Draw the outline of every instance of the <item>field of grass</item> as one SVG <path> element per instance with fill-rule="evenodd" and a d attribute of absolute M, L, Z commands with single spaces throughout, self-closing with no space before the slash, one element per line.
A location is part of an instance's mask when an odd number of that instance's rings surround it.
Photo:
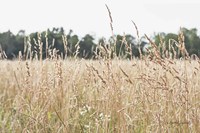
<path fill-rule="evenodd" d="M 158 45 L 153 42 L 145 35 L 151 46 L 147 48 L 144 55 L 140 47 L 140 39 L 137 27 L 133 21 L 133 23 L 137 31 L 138 43 L 139 59 L 133 58 L 132 51 L 132 46 L 126 42 L 125 37 L 121 45 L 125 45 L 125 51 L 126 55 L 122 58 L 117 56 L 116 41 L 113 34 L 114 44 L 99 44 L 95 53 L 96 57 L 92 60 L 86 60 L 78 58 L 79 50 L 79 44 L 76 45 L 76 50 L 73 57 L 63 57 L 56 54 L 57 49 L 45 49 L 47 59 L 43 59 L 43 44 L 38 34 L 38 51 L 32 49 L 33 45 L 29 42 L 29 46 L 24 55 L 20 52 L 17 60 L 9 61 L 4 59 L 0 60 L 0 132 L 5 133 L 64 133 L 133 133 L 144 133 L 148 132 L 171 133 L 198 133 L 200 130 L 200 60 L 196 55 L 189 56 L 184 44 L 184 37 L 181 31 L 178 37 L 178 41 L 173 40 L 167 47 L 163 41 Z M 109 8 L 107 7 L 109 14 L 112 33 L 113 33 L 111 14 Z M 67 43 L 63 42 L 66 54 L 68 50 Z"/>
<path fill-rule="evenodd" d="M 138 59 L 128 60 L 81 60 L 76 59 L 74 60 L 60 60 L 28 61 L 0 61 L 0 132 L 10 133 L 27 132 L 45 133 L 56 132 L 70 133 L 75 132 L 113 132 L 111 133 L 122 132 L 177 132 L 186 133 L 191 132 L 196 133 L 200 131 L 200 62 L 197 60 L 173 60 L 169 59 L 159 60 L 136 60 Z"/>

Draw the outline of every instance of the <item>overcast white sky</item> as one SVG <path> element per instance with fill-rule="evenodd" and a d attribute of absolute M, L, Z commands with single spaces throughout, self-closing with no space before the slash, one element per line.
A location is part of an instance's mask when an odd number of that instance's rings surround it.
<path fill-rule="evenodd" d="M 37 31 L 43 31 L 48 28 L 57 27 L 64 27 L 67 33 L 70 28 L 75 32 L 73 33 L 83 36 L 88 33 L 92 34 L 96 34 L 96 37 L 107 36 L 111 36 L 111 34 L 109 22 L 110 22 L 107 10 L 104 4 L 107 4 L 112 12 L 114 32 L 118 34 L 129 33 L 135 36 L 135 30 L 131 21 L 132 19 L 137 25 L 141 35 L 145 33 L 150 35 L 156 32 L 172 32 L 177 33 L 180 26 L 182 27 L 191 28 L 195 27 L 200 31 L 200 2 L 197 0 L 0 0 L 0 32 L 6 31 L 10 29 L 12 32 L 17 33 L 20 29 L 24 29 L 27 34 Z"/>

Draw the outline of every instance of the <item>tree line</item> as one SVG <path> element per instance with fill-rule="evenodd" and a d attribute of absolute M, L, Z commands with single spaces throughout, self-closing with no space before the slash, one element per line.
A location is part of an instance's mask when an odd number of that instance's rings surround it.
<path fill-rule="evenodd" d="M 20 30 L 16 35 L 9 31 L 0 33 L 0 58 L 15 59 L 21 54 L 26 58 L 31 58 L 35 57 L 43 59 L 48 58 L 55 53 L 63 58 L 72 57 L 76 56 L 80 58 L 91 59 L 95 59 L 97 54 L 101 54 L 99 52 L 100 46 L 106 49 L 112 46 L 113 49 L 111 54 L 112 58 L 113 56 L 129 58 L 136 57 L 140 57 L 141 54 L 145 54 L 146 50 L 144 50 L 148 47 L 148 42 L 144 37 L 138 38 L 133 36 L 129 34 L 112 36 L 107 40 L 103 37 L 96 41 L 94 37 L 90 34 L 86 34 L 83 38 L 79 38 L 79 36 L 75 34 L 70 29 L 67 33 L 62 27 L 60 28 L 55 28 L 49 29 L 40 33 L 36 32 L 31 34 L 27 36 L 24 30 Z M 200 36 L 198 36 L 196 28 L 189 29 L 185 28 L 181 28 L 184 36 L 185 47 L 190 55 L 194 54 L 200 57 Z M 154 34 L 151 38 L 154 43 L 159 46 L 165 44 L 165 49 L 170 49 L 171 42 L 172 43 L 178 42 L 178 34 L 172 33 L 167 33 L 161 32 L 163 33 L 158 33 Z M 162 52 L 162 48 L 159 50 Z"/>

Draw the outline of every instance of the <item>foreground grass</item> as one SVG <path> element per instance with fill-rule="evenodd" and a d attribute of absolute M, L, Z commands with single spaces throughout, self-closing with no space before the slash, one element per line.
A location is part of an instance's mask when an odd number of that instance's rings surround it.
<path fill-rule="evenodd" d="M 113 60 L 102 61 L 78 60 L 70 61 L 55 60 L 51 61 L 45 61 L 41 62 L 37 61 L 0 61 L 0 131 L 3 132 L 57 132 L 183 132 L 200 132 L 200 63 L 196 61 L 165 60 L 164 62 L 144 61 L 135 60 L 131 61 Z"/>

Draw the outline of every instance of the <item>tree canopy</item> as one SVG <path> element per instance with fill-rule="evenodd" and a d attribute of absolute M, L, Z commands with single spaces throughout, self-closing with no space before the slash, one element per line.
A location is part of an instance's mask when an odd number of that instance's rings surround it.
<path fill-rule="evenodd" d="M 3 52 L 7 59 L 13 59 L 17 58 L 20 52 L 26 58 L 31 58 L 35 57 L 44 59 L 47 58 L 51 58 L 52 53 L 55 53 L 59 55 L 63 58 L 71 57 L 76 56 L 81 58 L 90 59 L 94 59 L 96 54 L 98 46 L 108 47 L 106 48 L 113 47 L 112 51 L 117 55 L 114 56 L 121 57 L 130 58 L 135 57 L 139 57 L 140 53 L 139 48 L 143 54 L 145 52 L 145 48 L 148 43 L 143 37 L 139 40 L 135 37 L 129 34 L 123 35 L 115 35 L 115 37 L 112 36 L 107 40 L 103 37 L 98 40 L 100 41 L 95 41 L 96 38 L 89 34 L 86 34 L 83 38 L 79 38 L 79 36 L 73 33 L 73 30 L 69 30 L 67 34 L 63 27 L 57 28 L 48 29 L 40 33 L 37 32 L 26 35 L 24 30 L 20 30 L 15 36 L 11 31 L 0 33 L 0 54 L 2 58 Z M 196 27 L 191 29 L 183 28 L 180 30 L 182 30 L 184 37 L 185 47 L 190 55 L 194 54 L 200 57 L 200 38 L 197 33 Z M 167 33 L 161 32 L 163 33 L 156 33 L 153 37 L 152 42 L 153 40 L 157 46 L 165 45 L 164 48 L 160 46 L 160 51 L 163 52 L 166 50 L 170 50 L 170 45 L 176 41 L 178 42 L 179 37 L 178 34 L 172 33 Z"/>

